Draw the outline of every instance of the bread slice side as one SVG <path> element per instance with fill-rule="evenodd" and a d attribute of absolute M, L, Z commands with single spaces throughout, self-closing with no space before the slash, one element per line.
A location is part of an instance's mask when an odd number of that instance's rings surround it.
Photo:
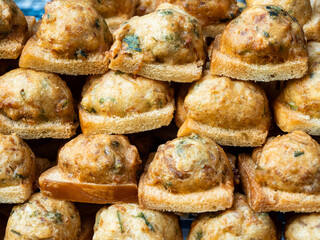
<path fill-rule="evenodd" d="M 41 175 L 39 179 L 40 188 L 42 193 L 46 195 L 60 200 L 77 202 L 92 203 L 100 204 L 124 202 L 122 203 L 138 203 L 138 197 L 137 186 L 135 183 L 119 184 L 100 184 L 80 182 L 76 180 L 73 180 L 64 175 L 57 166 L 48 170 Z"/>
<path fill-rule="evenodd" d="M 62 139 L 66 139 L 72 137 L 75 133 L 79 123 L 68 123 L 64 124 L 59 122 L 45 122 L 34 125 L 30 125 L 22 122 L 13 121 L 13 120 L 7 117 L 0 113 L 0 133 L 4 134 L 8 134 L 17 133 L 21 138 L 26 139 L 52 138 Z"/>
<path fill-rule="evenodd" d="M 24 180 L 23 181 L 20 185 L 14 186 L 0 187 L 0 203 L 22 203 L 26 201 L 33 193 L 33 180 L 32 182 L 29 178 Z"/>
<path fill-rule="evenodd" d="M 165 81 L 182 82 L 192 82 L 201 78 L 204 61 L 201 60 L 197 62 L 185 64 L 175 65 L 168 64 L 162 63 L 139 63 L 133 59 L 127 58 L 120 58 L 124 60 L 118 60 L 118 58 L 113 58 L 110 63 L 109 68 L 113 70 L 118 70 L 127 73 L 132 73 L 148 78 L 155 80 Z"/>
<path fill-rule="evenodd" d="M 19 67 L 30 68 L 40 71 L 52 72 L 56 73 L 72 75 L 84 75 L 103 74 L 107 72 L 108 70 L 109 61 L 105 53 L 90 53 L 86 59 L 87 60 L 77 59 L 69 59 L 59 58 L 48 50 L 43 48 L 39 47 L 36 42 L 37 41 L 35 35 L 31 38 L 30 38 L 23 50 L 19 62 Z"/>
<path fill-rule="evenodd" d="M 146 173 L 144 173 L 140 179 L 138 192 L 139 196 L 139 203 L 142 207 L 147 208 L 163 211 L 177 212 L 186 213 L 196 213 L 216 211 L 223 210 L 231 207 L 233 203 L 233 190 L 234 190 L 232 177 L 227 177 L 226 183 L 225 183 L 206 191 L 184 194 L 172 193 L 164 189 L 164 187 L 158 186 L 152 186 L 147 183 Z"/>
<path fill-rule="evenodd" d="M 17 59 L 20 55 L 27 39 L 28 34 L 27 30 L 25 31 L 20 28 L 16 31 L 14 31 L 4 38 L 0 40 L 0 59 Z"/>
<path fill-rule="evenodd" d="M 213 127 L 203 123 L 194 120 L 188 117 L 179 129 L 178 133 L 178 137 L 187 136 L 192 133 L 196 133 L 207 136 L 215 140 L 218 144 L 226 146 L 254 147 L 262 145 L 266 140 L 268 134 L 268 130 L 263 130 L 254 128 L 237 130 L 232 129 L 228 129 L 217 127 Z"/>
<path fill-rule="evenodd" d="M 174 106 L 174 99 L 163 108 L 143 113 L 138 113 L 125 117 L 116 117 L 100 116 L 96 114 L 89 113 L 81 107 L 79 111 L 79 116 L 82 132 L 85 134 L 95 134 L 99 133 L 116 134 L 125 134 L 130 133 L 141 132 L 158 128 L 169 125 L 173 118 Z"/>
<path fill-rule="evenodd" d="M 309 116 L 297 111 L 295 111 L 291 109 L 284 104 L 276 100 L 275 99 L 274 106 L 274 115 L 275 121 L 278 126 L 282 131 L 287 132 L 291 132 L 295 130 L 300 130 L 304 131 L 309 134 L 319 136 L 320 134 L 320 119 L 316 118 L 312 118 Z"/>
<path fill-rule="evenodd" d="M 300 57 L 293 61 L 287 61 L 283 63 L 275 64 L 266 64 L 262 65 L 256 64 L 250 64 L 233 57 L 227 55 L 222 53 L 217 49 L 213 47 L 212 52 L 210 66 L 210 71 L 213 75 L 226 76 L 237 79 L 246 80 L 251 80 L 256 81 L 267 82 L 279 80 L 286 80 L 303 77 L 306 73 L 308 69 L 308 57 Z"/>
<path fill-rule="evenodd" d="M 254 172 L 255 166 L 252 159 L 250 155 L 244 154 L 239 154 L 239 167 L 242 185 L 247 197 L 250 207 L 256 212 L 268 212 L 272 211 L 287 212 L 293 211 L 294 212 L 320 212 L 320 194 L 312 194 L 298 193 L 286 192 L 278 190 L 275 190 L 265 186 L 261 186 L 258 182 L 255 181 L 255 177 Z"/>

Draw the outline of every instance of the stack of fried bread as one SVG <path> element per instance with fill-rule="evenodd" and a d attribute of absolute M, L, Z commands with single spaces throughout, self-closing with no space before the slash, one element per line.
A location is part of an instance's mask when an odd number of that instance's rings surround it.
<path fill-rule="evenodd" d="M 13 0 L 0 0 L 0 238 L 7 240 L 44 239 L 61 240 L 102 240 L 127 239 L 175 240 L 236 239 L 277 240 L 282 234 L 287 239 L 318 239 L 320 215 L 320 146 L 318 142 L 320 134 L 320 41 L 320 5 L 314 0 L 247 0 L 247 5 L 231 0 L 52 0 L 47 3 L 42 18 L 36 22 L 35 17 L 26 17 Z M 183 232 L 179 220 L 187 214 L 197 215 L 188 232 Z"/>

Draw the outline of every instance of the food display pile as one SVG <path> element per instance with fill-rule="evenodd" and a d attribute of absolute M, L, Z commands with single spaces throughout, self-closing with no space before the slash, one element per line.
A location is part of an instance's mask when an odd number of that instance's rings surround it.
<path fill-rule="evenodd" d="M 13 0 L 0 0 L 0 239 L 9 240 L 122 240 L 279 240 L 319 239 L 320 231 L 320 0 L 249 0 L 245 3 L 229 0 L 51 0 L 42 9 L 40 0 L 35 6 L 36 12 L 21 11 L 29 3 Z"/>

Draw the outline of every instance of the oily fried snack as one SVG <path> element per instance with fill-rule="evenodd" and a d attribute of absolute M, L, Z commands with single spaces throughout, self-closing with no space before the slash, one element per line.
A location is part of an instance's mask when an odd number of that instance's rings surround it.
<path fill-rule="evenodd" d="M 184 0 L 157 0 L 157 5 L 165 2 L 181 6 L 187 12 L 198 19 L 202 27 L 203 31 L 203 35 L 206 37 L 210 37 L 214 38 L 219 34 L 221 34 L 227 25 L 226 21 L 233 19 L 234 17 L 238 15 L 239 8 L 236 0 L 218 0 L 204 1 L 196 0 L 192 1 Z"/>
<path fill-rule="evenodd" d="M 58 75 L 54 74 L 19 68 L 11 71 L 0 77 L 0 133 L 7 134 L 16 133 L 24 139 L 55 138 L 69 138 L 74 135 L 78 125 L 74 108 L 72 95 L 66 84 Z"/>
<path fill-rule="evenodd" d="M 224 77 L 217 77 L 213 76 L 207 71 L 202 79 L 193 84 L 184 100 L 183 105 L 184 109 L 180 109 L 176 114 L 176 119 L 181 119 L 185 118 L 183 123 L 178 132 L 178 136 L 186 136 L 195 133 L 207 136 L 215 140 L 219 144 L 233 146 L 261 146 L 265 141 L 268 134 L 270 123 L 270 113 L 268 105 L 268 101 L 262 89 L 252 83 L 234 80 Z"/>
<path fill-rule="evenodd" d="M 0 0 L 0 59 L 14 59 L 18 58 L 21 52 L 28 37 L 28 27 L 26 19 L 22 12 L 13 0 Z"/>
<path fill-rule="evenodd" d="M 320 57 L 310 57 L 309 62 L 309 68 L 308 75 L 300 79 L 288 81 L 288 83 L 281 93 L 273 103 L 275 120 L 280 129 L 285 132 L 291 132 L 295 130 L 301 130 L 313 135 L 320 135 L 320 118 L 319 114 L 320 110 L 320 61 Z M 312 56 L 316 54 L 311 53 Z"/>
<path fill-rule="evenodd" d="M 84 87 L 82 95 L 83 96 L 80 104 L 79 115 L 82 132 L 86 134 L 108 133 L 109 134 L 124 134 L 145 131 L 158 128 L 169 125 L 173 117 L 174 107 L 174 100 L 173 91 L 166 82 L 161 82 L 148 79 L 141 77 L 137 77 L 119 72 L 111 71 L 102 76 L 95 76 L 90 78 Z"/>
<path fill-rule="evenodd" d="M 80 135 L 66 144 L 60 151 L 58 157 L 58 166 L 52 168 L 43 173 L 40 177 L 39 182 L 41 190 L 44 194 L 57 199 L 68 201 L 105 204 L 105 203 L 126 202 L 137 202 L 137 183 L 136 174 L 138 166 L 141 162 L 136 147 L 130 144 L 126 137 L 119 135 L 110 135 L 100 134 L 98 135 Z"/>
<path fill-rule="evenodd" d="M 319 223 L 320 219 L 320 214 L 318 213 L 312 213 L 308 214 L 305 214 L 297 215 L 288 220 L 286 224 L 285 237 L 286 240 L 291 240 L 310 239 L 316 239 L 319 237 L 320 233 Z"/>
<path fill-rule="evenodd" d="M 108 27 L 112 33 L 123 23 L 127 20 L 134 16 L 135 8 L 138 3 L 138 0 L 98 0 L 100 1 L 94 0 L 84 0 L 84 2 L 87 2 L 93 5 L 93 6 L 101 15 L 105 20 L 108 26 Z"/>
<path fill-rule="evenodd" d="M 102 74 L 107 72 L 109 61 L 106 54 L 112 43 L 112 36 L 104 19 L 91 5 L 82 1 L 70 0 L 57 0 L 47 3 L 43 17 L 36 33 L 27 43 L 21 55 L 19 66 L 44 71 L 72 75 L 81 75 Z"/>
<path fill-rule="evenodd" d="M 239 154 L 239 167 L 242 184 L 250 206 L 255 212 L 265 212 L 274 211 L 287 212 L 291 211 L 298 212 L 320 212 L 320 183 L 319 179 L 320 153 L 320 145 L 307 134 L 301 131 L 294 131 L 294 132 L 268 140 L 263 147 L 254 149 L 252 156 L 245 154 Z"/>
<path fill-rule="evenodd" d="M 276 240 L 276 227 L 267 213 L 256 213 L 250 208 L 244 195 L 236 193 L 232 208 L 221 212 L 200 214 L 192 223 L 187 240 L 209 239 L 220 240 L 226 240 L 243 239 L 247 240 L 251 239 L 260 240 Z"/>
<path fill-rule="evenodd" d="M 15 134 L 11 135 L 4 135 L 0 134 L 0 203 L 23 203 L 30 197 L 33 192 L 33 184 L 35 180 L 35 170 L 36 166 L 34 153 L 32 151 L 28 146 L 20 137 Z"/>
<path fill-rule="evenodd" d="M 211 57 L 210 70 L 213 75 L 221 75 L 243 80 L 250 80 L 267 82 L 278 80 L 285 80 L 302 77 L 307 71 L 308 56 L 304 34 L 298 22 L 285 11 L 281 7 L 271 5 L 269 6 L 255 6 L 245 9 L 240 16 L 233 20 L 229 24 L 222 34 L 215 39 Z"/>
<path fill-rule="evenodd" d="M 203 212 L 223 210 L 232 206 L 233 198 L 233 191 L 234 187 L 232 170 L 227 157 L 223 150 L 211 139 L 197 135 L 193 135 L 188 137 L 177 138 L 159 147 L 155 155 L 150 157 L 149 161 L 153 160 L 146 168 L 140 179 L 139 186 L 139 203 L 142 207 L 164 211 L 183 212 Z"/>
<path fill-rule="evenodd" d="M 78 210 L 75 207 L 73 203 L 62 201 L 47 197 L 40 193 L 36 193 L 25 203 L 14 207 L 9 218 L 6 229 L 5 240 L 39 239 L 66 240 L 64 239 L 73 240 L 78 240 L 81 235 L 81 222 Z"/>
<path fill-rule="evenodd" d="M 148 14 L 155 11 L 157 2 L 157 0 L 138 0 L 138 4 L 135 10 L 135 14 L 133 15 L 142 16 Z"/>
<path fill-rule="evenodd" d="M 204 46 L 205 47 L 200 25 L 196 19 L 187 13 L 180 7 L 169 4 L 161 4 L 155 12 L 141 17 L 134 17 L 120 27 L 115 33 L 115 41 L 109 52 L 110 63 L 109 67 L 114 70 L 119 70 L 127 73 L 131 73 L 146 77 L 151 79 L 164 81 L 187 82 L 191 82 L 200 78 L 202 74 L 202 68 L 205 58 Z"/>
<path fill-rule="evenodd" d="M 175 214 L 169 213 L 165 213 L 153 210 L 144 209 L 135 204 L 113 204 L 115 205 L 101 208 L 96 215 L 96 221 L 95 223 L 93 240 L 114 239 L 120 240 L 139 239 L 154 239 L 177 240 L 183 240 L 181 229 L 179 225 L 179 218 Z"/>

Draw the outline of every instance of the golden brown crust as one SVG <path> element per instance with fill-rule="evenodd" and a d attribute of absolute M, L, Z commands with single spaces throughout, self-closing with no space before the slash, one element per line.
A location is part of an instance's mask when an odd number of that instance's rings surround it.
<path fill-rule="evenodd" d="M 140 132 L 158 128 L 169 125 L 173 117 L 174 105 L 173 89 L 171 89 L 167 83 L 152 80 L 141 77 L 134 77 L 130 75 L 119 72 L 110 71 L 101 77 L 94 77 L 89 79 L 83 89 L 79 113 L 82 130 L 84 134 L 106 133 L 111 134 L 122 134 Z"/>
<path fill-rule="evenodd" d="M 159 148 L 152 162 L 146 166 L 145 173 L 141 176 L 139 184 L 139 203 L 144 207 L 165 211 L 184 212 L 201 212 L 222 210 L 231 206 L 233 199 L 233 180 L 232 171 L 227 157 L 221 148 L 211 140 L 197 135 L 193 135 L 190 137 L 178 138 L 163 145 Z M 201 164 L 195 160 L 194 151 L 196 156 L 202 159 Z M 212 167 L 215 169 L 222 169 L 214 173 L 212 172 Z M 184 159 L 182 163 L 181 159 Z"/>
<path fill-rule="evenodd" d="M 199 215 L 193 222 L 187 238 L 189 240 L 207 239 L 214 240 L 231 240 L 237 238 L 247 240 L 251 239 L 262 240 L 276 240 L 276 229 L 274 224 L 267 213 L 255 213 L 249 206 L 247 202 L 246 197 L 240 194 L 235 194 L 235 198 L 232 209 L 215 213 L 208 213 Z"/>
<path fill-rule="evenodd" d="M 152 79 L 164 81 L 191 82 L 201 77 L 203 64 L 205 59 L 204 47 L 204 43 L 200 26 L 196 19 L 178 7 L 170 4 L 162 4 L 155 12 L 145 16 L 132 18 L 115 33 L 115 41 L 109 52 L 110 64 L 111 69 L 140 75 Z M 151 33 L 148 29 L 152 29 Z"/>
<path fill-rule="evenodd" d="M 293 217 L 287 221 L 285 233 L 285 239 L 288 240 L 312 239 L 316 239 L 319 237 L 320 231 L 319 225 L 320 215 L 319 213 L 312 213 L 310 214 L 305 214 L 297 215 Z"/>
<path fill-rule="evenodd" d="M 186 136 L 193 132 L 202 134 L 211 137 L 220 144 L 224 145 L 241 146 L 255 146 L 263 144 L 268 133 L 270 122 L 270 114 L 267 99 L 262 89 L 251 83 L 240 81 L 236 81 L 228 78 L 212 76 L 208 71 L 205 71 L 204 77 L 191 86 L 187 95 L 184 100 L 183 106 L 185 110 L 183 114 L 186 118 L 179 130 L 178 136 Z"/>
<path fill-rule="evenodd" d="M 8 240 L 31 239 L 44 239 L 61 240 L 65 239 L 76 240 L 81 228 L 80 218 L 79 213 L 73 204 L 73 203 L 61 201 L 47 197 L 40 193 L 36 193 L 24 204 L 15 206 L 12 211 L 7 224 L 5 239 Z"/>
<path fill-rule="evenodd" d="M 23 67 L 33 68 L 33 69 L 72 75 L 79 75 L 102 74 L 108 70 L 108 65 L 109 61 L 106 56 L 106 51 L 109 49 L 112 42 L 112 36 L 105 21 L 94 8 L 90 4 L 73 0 L 66 1 L 55 1 L 47 3 L 45 9 L 46 11 L 38 27 L 36 34 L 27 42 L 20 59 L 19 65 Z M 78 25 L 83 25 L 79 29 Z"/>
<path fill-rule="evenodd" d="M 41 190 L 45 195 L 58 199 L 68 201 L 91 203 L 104 204 L 108 203 L 123 202 L 134 203 L 138 201 L 137 192 L 137 185 L 133 183 L 119 184 L 98 184 L 81 182 L 67 178 L 61 171 L 57 166 L 48 170 L 41 175 L 39 179 L 39 182 Z"/>
<path fill-rule="evenodd" d="M 212 74 L 222 75 L 244 80 L 266 81 L 283 80 L 302 77 L 307 70 L 307 63 L 308 59 L 303 31 L 297 21 L 293 19 L 289 14 L 279 7 L 275 6 L 256 6 L 248 8 L 238 17 L 235 20 L 231 21 L 221 36 L 216 38 L 215 43 L 212 50 L 210 70 Z M 279 26 L 277 28 L 271 27 L 275 25 Z"/>
<path fill-rule="evenodd" d="M 1 19 L 0 32 L 0 59 L 14 59 L 18 58 L 28 37 L 28 28 L 26 19 L 21 11 L 18 7 L 13 0 L 7 1 L 2 0 L 0 3 L 1 7 L 0 12 L 1 10 L 0 16 L 1 14 L 0 21 Z"/>
<path fill-rule="evenodd" d="M 11 135 L 4 135 L 0 134 L 0 141 L 1 145 L 0 156 L 0 203 L 23 203 L 30 197 L 33 192 L 33 186 L 35 179 L 36 163 L 34 154 L 25 142 L 19 137 L 15 134 Z"/>
<path fill-rule="evenodd" d="M 310 0 L 310 1 L 312 8 L 312 14 L 310 19 L 303 27 L 303 29 L 305 33 L 305 35 L 308 40 L 319 41 L 320 41 L 320 6 L 319 1 L 315 0 Z"/>
<path fill-rule="evenodd" d="M 248 198 L 249 203 L 254 211 L 278 211 L 285 212 L 289 211 L 304 212 L 320 211 L 320 201 L 318 177 L 317 163 L 319 160 L 320 152 L 318 143 L 305 133 L 300 131 L 295 132 L 269 140 L 263 148 L 258 148 L 253 151 L 252 157 L 246 154 L 239 154 L 239 167 L 242 184 Z"/>
<path fill-rule="evenodd" d="M 183 238 L 180 226 L 179 225 L 179 218 L 175 215 L 171 213 L 165 213 L 152 210 L 143 209 L 136 204 L 116 204 L 111 206 L 102 208 L 96 215 L 96 220 L 94 228 L 94 235 L 93 240 L 110 239 L 128 240 L 141 239 L 155 239 L 178 240 L 182 240 Z"/>

